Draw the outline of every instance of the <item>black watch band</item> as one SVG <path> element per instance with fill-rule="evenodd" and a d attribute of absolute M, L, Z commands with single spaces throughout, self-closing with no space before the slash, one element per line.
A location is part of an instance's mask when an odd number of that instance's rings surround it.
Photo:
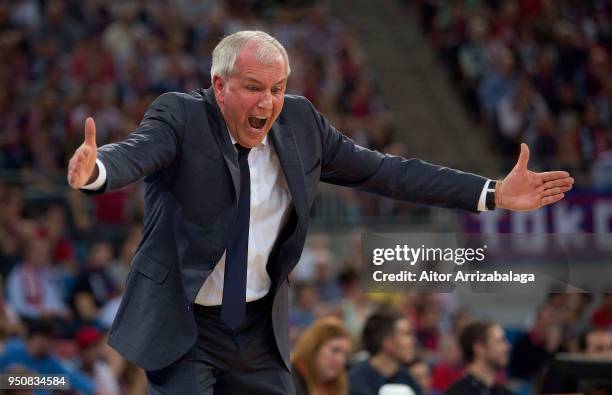
<path fill-rule="evenodd" d="M 498 183 L 494 180 L 490 180 L 488 187 L 487 186 L 485 205 L 487 210 L 493 210 L 496 208 L 495 201 L 495 193 L 496 183 Z"/>

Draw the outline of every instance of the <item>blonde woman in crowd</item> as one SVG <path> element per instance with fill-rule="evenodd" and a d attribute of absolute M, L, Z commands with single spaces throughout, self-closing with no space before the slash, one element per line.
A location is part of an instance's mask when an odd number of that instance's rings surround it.
<path fill-rule="evenodd" d="M 292 357 L 293 375 L 297 395 L 348 395 L 348 383 L 346 369 L 347 358 L 351 347 L 351 341 L 349 333 L 340 320 L 335 317 L 325 317 L 318 320 L 305 330 L 298 340 Z"/>

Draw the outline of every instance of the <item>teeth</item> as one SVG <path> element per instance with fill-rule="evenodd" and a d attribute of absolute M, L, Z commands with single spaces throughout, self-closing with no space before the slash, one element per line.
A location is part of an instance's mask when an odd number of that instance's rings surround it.
<path fill-rule="evenodd" d="M 268 117 L 257 116 L 254 117 L 261 120 L 264 120 Z"/>

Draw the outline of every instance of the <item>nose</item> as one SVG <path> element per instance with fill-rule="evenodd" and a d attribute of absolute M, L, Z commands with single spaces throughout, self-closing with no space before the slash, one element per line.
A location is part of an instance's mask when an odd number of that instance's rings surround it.
<path fill-rule="evenodd" d="M 258 107 L 265 110 L 271 110 L 273 107 L 272 97 L 271 93 L 267 92 L 264 92 L 262 97 L 258 104 Z"/>

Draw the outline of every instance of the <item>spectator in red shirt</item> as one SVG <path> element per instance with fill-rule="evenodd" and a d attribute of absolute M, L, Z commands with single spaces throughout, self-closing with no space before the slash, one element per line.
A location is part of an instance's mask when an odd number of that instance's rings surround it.
<path fill-rule="evenodd" d="M 612 326 L 612 292 L 609 291 L 604 293 L 601 304 L 594 312 L 591 318 L 591 323 L 593 326 L 604 327 L 608 327 Z"/>

